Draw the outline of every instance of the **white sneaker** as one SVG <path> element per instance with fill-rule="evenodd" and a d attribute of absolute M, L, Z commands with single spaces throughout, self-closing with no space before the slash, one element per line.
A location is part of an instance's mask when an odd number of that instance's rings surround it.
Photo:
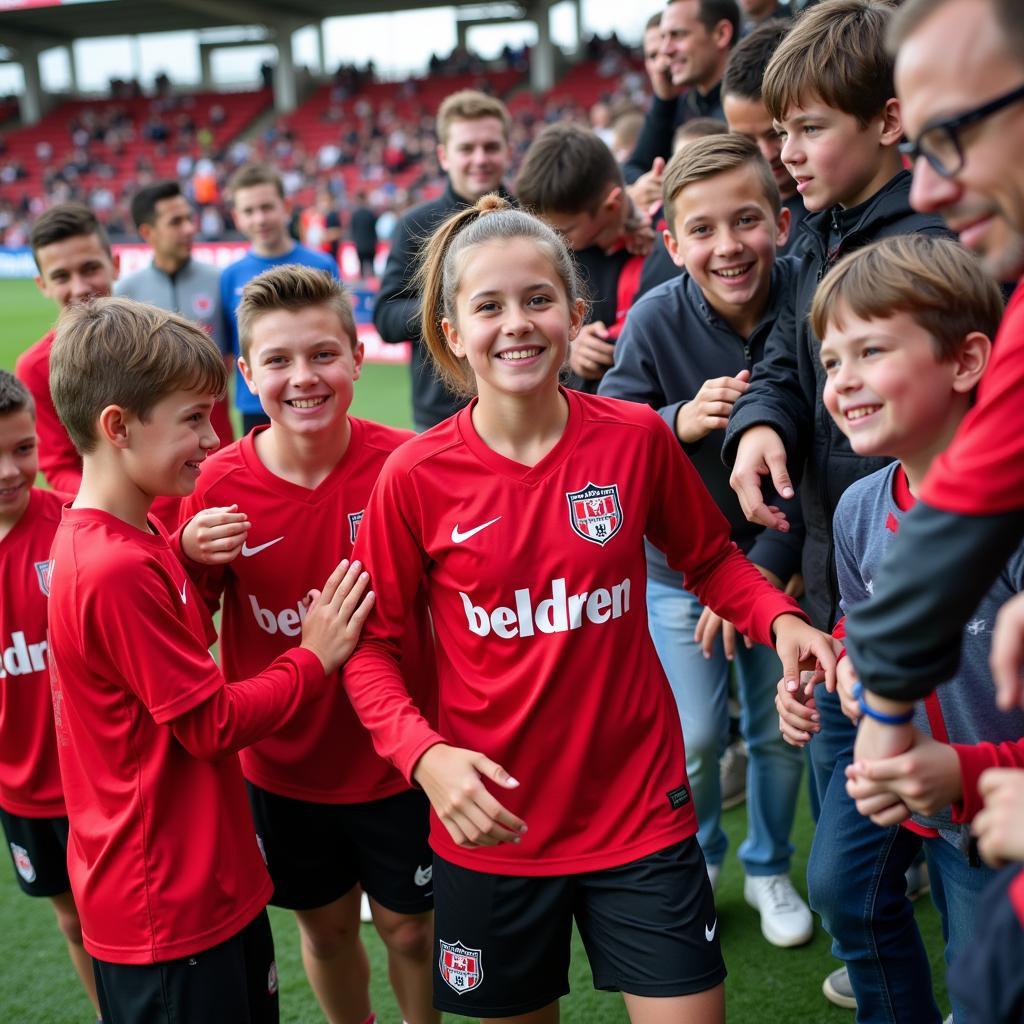
<path fill-rule="evenodd" d="M 728 746 L 719 763 L 721 802 L 722 809 L 726 810 L 738 806 L 746 800 L 746 779 L 748 763 L 748 753 L 744 740 L 738 740 Z"/>
<path fill-rule="evenodd" d="M 813 922 L 809 908 L 796 891 L 788 875 L 780 874 L 769 876 L 747 876 L 744 885 L 744 897 L 747 903 L 760 913 L 762 933 L 768 942 L 779 947 L 791 947 L 808 943 L 813 935 Z"/>
<path fill-rule="evenodd" d="M 371 910 L 368 898 L 365 892 L 361 895 L 360 912 L 360 920 L 364 923 L 371 923 L 373 919 Z"/>
<path fill-rule="evenodd" d="M 706 864 L 709 879 L 713 893 L 717 891 L 717 886 L 721 870 L 721 865 Z"/>

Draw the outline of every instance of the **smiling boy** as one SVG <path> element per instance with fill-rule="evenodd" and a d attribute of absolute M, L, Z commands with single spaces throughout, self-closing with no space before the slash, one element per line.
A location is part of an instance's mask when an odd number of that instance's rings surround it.
<path fill-rule="evenodd" d="M 220 648 L 229 681 L 257 673 L 288 649 L 301 627 L 303 593 L 341 559 L 350 557 L 368 495 L 388 454 L 413 434 L 347 415 L 364 358 L 349 302 L 336 278 L 310 268 L 284 265 L 250 280 L 238 309 L 242 373 L 248 387 L 258 396 L 271 421 L 211 457 L 182 513 L 192 519 L 180 535 L 189 570 L 212 608 L 224 598 Z M 387 950 L 390 977 L 406 1022 L 430 1024 L 438 1019 L 430 1004 L 432 899 L 427 800 L 376 754 L 339 682 L 328 697 L 295 718 L 286 728 L 240 752 L 256 827 L 275 889 L 272 903 L 296 912 L 307 976 L 328 1020 L 371 1020 L 366 953 L 359 937 L 360 885 L 369 896 L 374 922 Z M 420 614 L 409 621 L 404 663 L 408 688 L 429 706 L 433 690 L 433 656 L 427 619 Z"/>
<path fill-rule="evenodd" d="M 766 577 L 781 588 L 798 567 L 801 538 L 752 525 L 743 516 L 720 458 L 721 438 L 732 404 L 743 394 L 794 277 L 795 261 L 775 257 L 788 238 L 789 219 L 769 166 L 752 140 L 737 134 L 710 136 L 691 143 L 670 160 L 664 175 L 665 244 L 682 275 L 652 290 L 631 310 L 616 351 L 616 364 L 601 383 L 601 394 L 651 404 L 670 425 L 731 525 L 732 538 Z M 736 663 L 743 708 L 743 732 L 750 750 L 749 833 L 739 852 L 747 876 L 745 896 L 760 912 L 763 933 L 772 944 L 792 947 L 812 937 L 811 915 L 789 880 L 791 828 L 802 766 L 778 735 L 771 684 L 780 671 L 777 659 L 767 648 L 736 645 L 729 626 L 725 646 L 694 641 L 694 630 L 711 617 L 658 552 L 648 546 L 648 611 L 653 639 L 675 695 L 686 740 L 687 769 L 700 825 L 699 838 L 713 883 L 718 878 L 728 843 L 722 827 L 718 762 L 727 742 L 730 660 Z"/>
<path fill-rule="evenodd" d="M 266 903 L 273 890 L 259 851 L 235 752 L 287 724 L 303 706 L 329 692 L 372 604 L 365 575 L 343 563 L 329 577 L 323 591 L 305 595 L 300 642 L 252 677 L 228 686 L 207 647 L 215 637 L 211 621 L 162 527 L 148 514 L 155 496 L 191 494 L 204 459 L 218 443 L 209 421 L 214 402 L 225 386 L 226 370 L 216 345 L 201 329 L 175 315 L 125 299 L 99 299 L 64 310 L 52 350 L 51 385 L 55 407 L 83 458 L 82 488 L 64 512 L 53 542 L 48 613 L 51 683 L 59 760 L 70 827 L 67 864 L 86 950 L 94 959 L 99 1000 L 104 1019 L 129 1024 L 236 1020 L 272 1024 L 278 1020 L 277 977 Z"/>

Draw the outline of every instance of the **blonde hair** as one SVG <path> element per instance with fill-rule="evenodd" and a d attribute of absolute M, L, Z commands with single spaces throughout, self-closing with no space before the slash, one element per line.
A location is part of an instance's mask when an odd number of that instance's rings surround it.
<path fill-rule="evenodd" d="M 884 239 L 863 247 L 840 260 L 821 281 L 814 296 L 810 312 L 811 326 L 819 339 L 824 337 L 830 325 L 842 326 L 842 316 L 850 314 L 863 320 L 884 319 L 903 312 L 932 336 L 939 361 L 953 359 L 965 337 L 975 330 L 993 338 L 1003 313 L 1003 299 L 997 283 L 985 273 L 978 259 L 955 240 L 921 234 L 910 234 Z"/>
<path fill-rule="evenodd" d="M 220 351 L 206 332 L 181 316 L 126 298 L 96 298 L 86 303 L 66 307 L 60 316 L 50 358 L 50 390 L 57 413 L 80 455 L 92 452 L 97 445 L 96 423 L 102 409 L 115 404 L 144 420 L 161 399 L 179 389 L 217 396 L 226 392 L 227 372 Z"/>
<path fill-rule="evenodd" d="M 893 77 L 894 61 L 886 46 L 886 35 L 894 10 L 888 0 L 826 0 L 799 16 L 790 32 L 784 37 L 767 64 L 762 83 L 762 97 L 769 114 L 776 120 L 783 120 L 791 109 L 816 97 L 829 107 L 854 116 L 863 127 L 880 114 L 895 93 Z"/>
<path fill-rule="evenodd" d="M 422 253 L 415 284 L 423 298 L 421 317 L 421 333 L 439 379 L 457 395 L 472 395 L 475 391 L 474 377 L 465 360 L 456 357 L 448 345 L 441 324 L 443 318 L 456 323 L 456 301 L 467 252 L 473 247 L 496 241 L 531 240 L 548 256 L 564 287 L 570 307 L 582 298 L 582 288 L 574 261 L 562 238 L 539 218 L 515 208 L 497 194 L 489 194 L 444 222 L 429 239 Z"/>
<path fill-rule="evenodd" d="M 440 105 L 436 118 L 436 132 L 438 143 L 446 145 L 451 124 L 456 121 L 471 121 L 486 118 L 495 118 L 501 122 L 504 136 L 507 142 L 511 128 L 511 119 L 508 109 L 502 101 L 476 90 L 464 89 L 449 95 Z"/>
<path fill-rule="evenodd" d="M 665 168 L 663 180 L 663 200 L 665 221 L 669 231 L 675 236 L 675 201 L 684 189 L 692 184 L 738 168 L 749 166 L 756 171 L 763 192 L 776 218 L 781 210 L 781 196 L 770 167 L 757 146 L 751 139 L 735 133 L 715 134 L 693 140 L 674 155 Z"/>
<path fill-rule="evenodd" d="M 323 306 L 337 315 L 352 347 L 357 344 L 357 332 L 351 304 L 340 281 L 325 271 L 296 264 L 285 264 L 265 271 L 249 281 L 244 288 L 241 301 L 236 314 L 241 355 L 248 361 L 254 326 L 261 317 L 278 310 L 294 312 L 310 307 Z"/>

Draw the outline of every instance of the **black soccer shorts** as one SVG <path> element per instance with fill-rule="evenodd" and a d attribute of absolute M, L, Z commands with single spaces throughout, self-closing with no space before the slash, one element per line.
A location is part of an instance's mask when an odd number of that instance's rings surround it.
<path fill-rule="evenodd" d="M 52 897 L 71 891 L 67 868 L 68 820 L 66 816 L 46 818 L 29 818 L 9 813 L 0 807 L 0 817 L 19 885 L 26 894 L 36 897 Z"/>
<path fill-rule="evenodd" d="M 446 1012 L 479 1017 L 513 1016 L 534 1011 L 567 994 L 572 926 L 574 918 L 588 954 L 595 988 L 653 997 L 682 996 L 712 989 L 724 980 L 726 972 L 720 948 L 716 910 L 703 856 L 694 836 L 655 854 L 615 868 L 585 874 L 537 877 L 508 876 L 471 871 L 434 856 L 435 903 L 434 1007 Z"/>
<path fill-rule="evenodd" d="M 293 910 L 315 909 L 332 903 L 360 884 L 366 893 L 388 910 L 403 914 L 420 914 L 433 909 L 432 854 L 428 844 L 429 804 L 421 790 L 410 790 L 379 800 L 355 804 L 328 804 L 307 802 L 277 795 L 247 783 L 257 834 L 275 889 L 271 904 Z"/>
<path fill-rule="evenodd" d="M 102 1020 L 142 1022 L 155 1024 L 279 1024 L 278 978 L 270 922 L 264 909 L 252 922 L 234 936 L 211 948 L 185 957 L 153 964 L 127 965 L 93 960 Z"/>

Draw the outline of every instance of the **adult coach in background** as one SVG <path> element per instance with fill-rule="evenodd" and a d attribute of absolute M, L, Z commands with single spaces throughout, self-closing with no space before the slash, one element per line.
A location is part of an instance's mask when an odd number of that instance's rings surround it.
<path fill-rule="evenodd" d="M 1024 289 L 1018 285 L 998 331 L 992 360 L 979 388 L 977 403 L 926 478 L 917 506 L 906 518 L 874 585 L 874 597 L 853 609 L 847 620 L 847 648 L 873 708 L 896 715 L 954 673 L 960 658 L 960 631 L 1024 533 Z M 940 211 L 965 244 L 980 254 L 992 274 L 1005 281 L 1024 274 L 1020 234 L 1024 229 L 1024 11 L 1018 0 L 909 0 L 892 24 L 892 43 L 897 47 L 896 82 L 915 171 L 911 201 L 919 211 Z M 912 742 L 909 726 L 885 725 L 865 717 L 858 732 L 855 760 L 867 760 L 899 753 Z M 1014 699 L 1020 701 L 1020 640 L 1016 641 L 1011 670 L 996 681 L 1011 684 Z M 1007 606 L 1009 616 L 1021 606 L 1017 599 Z"/>
<path fill-rule="evenodd" d="M 732 46 L 739 39 L 740 13 L 735 0 L 671 0 L 662 13 L 660 23 L 662 62 L 645 61 L 654 94 L 639 141 L 624 169 L 627 182 L 632 182 L 652 168 L 656 159 L 668 160 L 671 155 L 674 130 L 681 124 L 696 117 L 709 117 L 725 122 L 721 101 L 721 83 Z"/>
<path fill-rule="evenodd" d="M 140 236 L 154 251 L 151 265 L 115 282 L 114 294 L 150 304 L 158 308 L 180 314 L 198 324 L 214 339 L 230 370 L 234 362 L 220 294 L 220 271 L 210 264 L 192 259 L 192 246 L 198 227 L 194 209 L 176 181 L 166 180 L 149 185 L 136 193 L 131 202 L 132 219 Z M 234 435 L 230 420 L 226 395 L 218 400 L 211 414 L 211 422 L 222 446 L 232 443 Z"/>
<path fill-rule="evenodd" d="M 475 90 L 463 90 L 446 97 L 438 111 L 436 124 L 438 161 L 449 177 L 443 195 L 415 207 L 400 218 L 391 240 L 391 247 L 374 310 L 374 324 L 383 341 L 391 343 L 411 342 L 413 420 L 417 431 L 422 431 L 446 419 L 466 403 L 451 393 L 436 376 L 422 343 L 419 325 L 421 298 L 413 282 L 422 245 L 443 221 L 488 193 L 497 192 L 508 201 L 512 197 L 502 183 L 510 163 L 509 132 L 512 119 L 503 102 Z"/>

